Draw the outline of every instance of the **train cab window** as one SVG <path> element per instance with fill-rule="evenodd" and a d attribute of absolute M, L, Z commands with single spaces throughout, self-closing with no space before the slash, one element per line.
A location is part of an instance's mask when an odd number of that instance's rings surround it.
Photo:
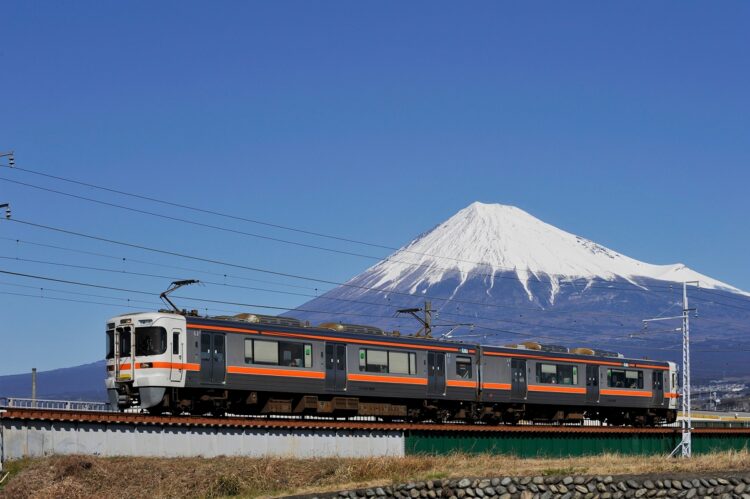
<path fill-rule="evenodd" d="M 577 366 L 536 363 L 536 377 L 538 383 L 549 384 L 578 385 L 578 375 Z"/>
<path fill-rule="evenodd" d="M 368 349 L 359 349 L 359 367 L 360 371 L 379 373 L 408 374 L 416 374 L 416 354 L 412 352 L 407 352 L 391 351 Z"/>
<path fill-rule="evenodd" d="M 470 357 L 464 356 L 456 356 L 456 375 L 461 378 L 466 379 L 472 379 L 472 362 Z"/>
<path fill-rule="evenodd" d="M 179 355 L 179 345 L 180 333 L 178 332 L 173 332 L 172 341 L 172 354 L 175 355 Z"/>
<path fill-rule="evenodd" d="M 135 352 L 136 356 L 141 356 L 160 355 L 166 352 L 167 346 L 167 336 L 166 329 L 161 327 L 139 327 L 135 329 L 135 337 L 136 345 Z"/>
<path fill-rule="evenodd" d="M 114 330 L 106 330 L 106 359 L 110 359 L 114 358 Z"/>
<path fill-rule="evenodd" d="M 609 387 L 619 388 L 642 389 L 644 385 L 643 382 L 643 371 L 618 369 L 608 369 L 607 375 Z"/>

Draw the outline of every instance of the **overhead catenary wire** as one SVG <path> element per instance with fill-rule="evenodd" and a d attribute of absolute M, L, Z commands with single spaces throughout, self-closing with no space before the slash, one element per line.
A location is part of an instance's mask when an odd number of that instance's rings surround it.
<path fill-rule="evenodd" d="M 0 255 L 0 259 L 4 260 L 38 264 L 108 273 L 158 279 L 180 280 L 185 276 L 168 275 L 137 272 L 121 269 L 114 269 L 84 265 L 25 258 Z M 203 284 L 255 291 L 257 291 L 316 299 L 375 306 L 380 307 L 392 307 L 392 303 L 378 303 L 370 301 L 352 299 L 330 296 L 320 296 L 311 294 L 240 285 L 206 280 L 201 280 Z M 442 310 L 438 313 L 476 319 L 494 320 L 500 322 L 506 322 L 537 327 L 566 330 L 581 332 L 582 331 L 554 326 L 547 326 L 520 321 L 515 321 L 497 317 L 488 318 L 477 315 L 459 314 Z M 605 311 L 601 315 L 610 316 Z M 629 327 L 621 324 L 618 327 Z M 622 316 L 632 319 L 632 316 Z M 609 327 L 616 326 L 610 323 Z"/>
<path fill-rule="evenodd" d="M 385 288 L 380 288 L 355 284 L 348 282 L 341 282 L 313 277 L 261 268 L 209 258 L 197 256 L 170 250 L 166 250 L 109 238 L 87 234 L 80 232 L 14 218 L 10 222 L 59 233 L 140 250 L 212 264 L 295 279 L 363 290 L 375 291 L 380 293 L 415 297 L 415 293 L 407 293 Z M 442 300 L 448 302 L 503 308 L 517 308 L 504 305 L 475 302 L 453 298 L 444 298 L 426 295 L 421 295 L 420 299 Z M 608 284 L 605 288 L 613 289 Z"/>
<path fill-rule="evenodd" d="M 262 280 L 233 274 L 214 272 L 163 263 L 154 262 L 128 257 L 121 257 L 103 253 L 56 245 L 25 240 L 24 239 L 0 236 L 0 240 L 10 241 L 18 244 L 22 244 L 86 255 L 104 258 L 124 263 L 135 263 L 145 265 L 154 266 L 202 274 L 234 279 L 251 282 L 255 282 L 279 286 L 317 291 L 321 291 L 319 288 L 275 281 Z"/>
<path fill-rule="evenodd" d="M 57 283 L 74 285 L 144 295 L 154 296 L 155 293 L 118 287 L 59 278 L 32 274 L 9 271 L 0 269 L 0 274 L 35 279 Z M 275 310 L 282 310 L 286 311 L 291 310 L 287 307 L 283 307 L 270 305 L 240 302 L 225 300 L 218 300 L 179 295 L 174 295 L 175 298 L 205 303 L 221 304 Z M 493 330 L 507 334 L 535 338 L 558 339 L 558 338 L 531 333 L 521 332 L 481 325 L 476 327 L 481 327 L 488 330 Z M 406 317 L 400 318 L 398 317 L 346 312 L 334 312 L 338 315 L 346 315 L 351 316 L 377 318 L 391 320 L 410 320 Z M 303 308 L 295 308 L 296 311 L 331 315 L 331 311 L 325 311 Z M 493 319 L 483 319 L 486 320 L 495 320 Z"/>
<path fill-rule="evenodd" d="M 3 181 L 63 196 L 129 211 L 196 226 L 241 235 L 312 249 L 369 259 L 379 262 L 390 262 L 412 267 L 443 270 L 449 272 L 457 271 L 463 274 L 481 277 L 490 277 L 503 279 L 518 280 L 518 277 L 497 275 L 495 268 L 517 273 L 522 272 L 536 276 L 532 270 L 498 266 L 485 262 L 480 262 L 418 252 L 407 251 L 435 258 L 441 258 L 483 266 L 488 266 L 492 268 L 492 273 L 471 270 L 465 271 L 456 268 L 442 267 L 433 264 L 409 262 L 395 259 L 391 256 L 383 257 L 347 251 L 273 237 L 215 225 L 127 206 L 70 193 L 59 190 L 6 178 L 0 176 L 0 181 Z M 586 280 L 586 277 L 565 274 L 545 273 L 547 276 L 568 279 L 568 282 L 560 282 L 561 286 L 574 284 L 571 280 Z M 671 289 L 671 285 L 661 287 Z M 405 247 L 399 251 L 407 252 Z M 185 208 L 187 204 L 179 206 Z M 657 284 L 650 287 L 657 287 Z M 398 250 L 398 248 L 389 248 Z"/>
<path fill-rule="evenodd" d="M 464 314 L 442 311 L 441 315 L 464 318 L 513 324 L 545 330 L 556 330 L 580 333 L 586 333 L 591 332 L 561 326 L 529 323 L 524 321 L 495 317 L 486 317 L 475 314 Z M 181 277 L 152 274 L 137 273 L 133 272 L 99 268 L 90 266 L 60 263 L 21 258 L 0 256 L 0 259 L 24 261 L 54 265 L 78 269 L 83 269 L 133 275 L 173 280 Z M 206 284 L 259 291 L 280 293 L 315 298 L 315 296 L 296 293 L 258 288 L 207 281 L 201 281 Z M 338 301 L 382 307 L 390 307 L 390 304 L 377 303 L 365 301 L 331 297 L 323 297 L 319 299 Z M 293 309 L 286 307 L 263 306 L 263 308 L 287 310 L 311 311 L 298 307 Z M 314 313 L 333 315 L 346 312 L 332 311 L 318 311 Z M 552 337 L 535 334 L 534 337 L 544 337 L 550 339 L 557 339 Z M 128 291 L 121 288 L 117 288 L 118 291 Z M 30 274 L 20 274 L 26 278 Z M 229 303 L 223 301 L 220 303 Z"/>

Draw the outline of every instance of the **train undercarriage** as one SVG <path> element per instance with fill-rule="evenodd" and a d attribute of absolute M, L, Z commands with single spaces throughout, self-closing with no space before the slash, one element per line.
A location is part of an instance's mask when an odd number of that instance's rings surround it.
<path fill-rule="evenodd" d="M 150 414 L 193 414 L 223 416 L 227 414 L 240 415 L 268 415 L 334 417 L 373 417 L 383 421 L 422 422 L 454 422 L 516 425 L 522 421 L 555 424 L 582 424 L 586 421 L 597 421 L 615 426 L 653 426 L 676 421 L 676 411 L 668 409 L 570 406 L 517 403 L 486 403 L 470 401 L 402 399 L 395 403 L 379 398 L 273 393 L 252 391 L 208 390 L 179 389 L 165 389 L 161 401 L 146 409 Z M 132 401 L 138 403 L 137 394 Z"/>

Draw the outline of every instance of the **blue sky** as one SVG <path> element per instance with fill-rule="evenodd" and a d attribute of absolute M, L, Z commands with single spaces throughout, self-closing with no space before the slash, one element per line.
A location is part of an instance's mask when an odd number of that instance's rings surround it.
<path fill-rule="evenodd" d="M 552 224 L 651 263 L 681 262 L 718 279 L 750 291 L 748 200 L 750 145 L 750 69 L 747 60 L 750 6 L 745 2 L 676 2 L 612 4 L 597 2 L 221 2 L 5 2 L 0 9 L 4 24 L 0 41 L 0 150 L 15 149 L 18 166 L 247 217 L 398 247 L 475 200 L 516 205 Z M 281 271 L 341 281 L 365 269 L 371 261 L 211 231 L 82 202 L 0 181 L 0 202 L 12 203 L 14 218 Z M 124 308 L 2 295 L 0 374 L 83 363 L 102 357 L 104 321 Z M 140 203 L 2 168 L 1 177 L 296 241 L 385 256 L 386 252 Z M 0 236 L 223 273 L 227 269 L 171 259 L 2 222 Z M 152 292 L 164 290 L 167 281 L 1 260 L 0 268 Z M 162 273 L 166 270 L 0 240 L 0 255 Z M 193 296 L 281 306 L 297 306 L 305 297 L 204 287 L 191 290 Z M 0 276 L 0 291 L 107 301 L 18 287 L 41 285 L 30 279 Z M 85 289 L 59 284 L 54 289 L 145 299 L 133 294 Z M 202 277 L 183 270 L 178 277 Z"/>

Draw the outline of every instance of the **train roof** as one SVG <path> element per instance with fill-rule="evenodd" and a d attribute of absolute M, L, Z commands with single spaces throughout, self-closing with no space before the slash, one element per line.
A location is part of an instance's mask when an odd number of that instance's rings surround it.
<path fill-rule="evenodd" d="M 186 313 L 180 314 L 169 311 L 139 312 L 123 314 L 111 318 L 108 322 L 124 317 L 161 314 L 185 318 L 189 326 L 210 327 L 226 331 L 272 329 L 276 331 L 305 338 L 322 340 L 329 339 L 349 340 L 366 345 L 395 346 L 401 347 L 409 345 L 421 347 L 425 349 L 465 353 L 475 353 L 478 348 L 490 355 L 495 354 L 502 357 L 524 358 L 538 360 L 577 362 L 602 365 L 645 368 L 653 367 L 664 368 L 671 364 L 665 361 L 626 358 L 622 355 L 613 352 L 584 348 L 570 350 L 565 347 L 528 342 L 516 345 L 508 345 L 504 346 L 462 342 L 455 339 L 440 339 L 386 332 L 372 326 L 344 324 L 330 322 L 315 326 L 290 317 L 270 316 L 259 314 L 241 314 L 234 316 L 202 317 L 198 315 Z"/>

